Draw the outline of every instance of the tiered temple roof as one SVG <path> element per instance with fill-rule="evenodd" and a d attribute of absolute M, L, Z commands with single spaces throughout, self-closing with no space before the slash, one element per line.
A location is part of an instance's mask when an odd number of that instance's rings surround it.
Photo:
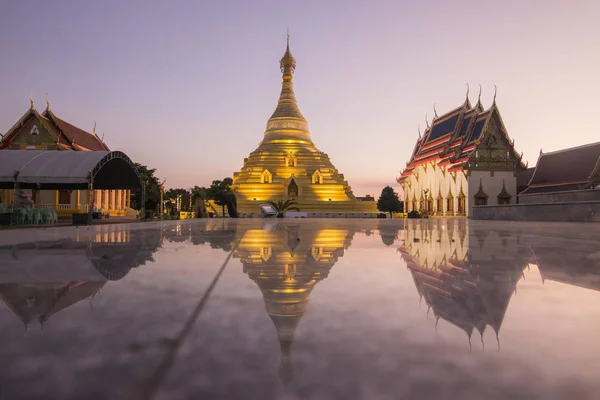
<path fill-rule="evenodd" d="M 429 268 L 419 265 L 417 260 L 402 246 L 399 250 L 411 273 L 419 295 L 424 298 L 429 308 L 432 309 L 437 321 L 441 318 L 464 331 L 468 336 L 470 345 L 472 332 L 476 329 L 482 337 L 487 325 L 493 329 L 497 337 L 512 295 L 515 291 L 517 283 L 522 275 L 524 265 L 509 265 L 503 266 L 482 264 L 472 265 L 468 260 L 450 259 L 445 263 L 434 268 Z"/>
<path fill-rule="evenodd" d="M 439 167 L 445 167 L 449 173 L 469 168 L 468 161 L 482 137 L 482 133 L 494 118 L 501 129 L 500 130 L 512 147 L 513 142 L 508 137 L 494 97 L 494 101 L 491 107 L 485 111 L 480 99 L 473 107 L 467 93 L 467 97 L 462 105 L 440 116 L 435 116 L 430 127 L 429 125 L 422 136 L 420 132 L 411 157 L 397 181 L 402 184 L 413 172 L 417 166 L 435 161 Z M 515 153 L 512 157 L 520 162 L 521 157 Z"/>
<path fill-rule="evenodd" d="M 0 141 L 0 149 L 4 149 L 9 147 L 17 135 L 21 132 L 20 128 L 34 120 L 39 121 L 39 125 L 43 127 L 51 137 L 56 146 L 56 150 L 97 151 L 111 151 L 108 147 L 96 133 L 94 128 L 94 132 L 90 133 L 69 123 L 55 115 L 50 109 L 49 102 L 43 114 L 38 113 L 32 102 L 30 108 L 4 136 Z"/>
<path fill-rule="evenodd" d="M 540 153 L 536 167 L 526 189 L 520 194 L 529 194 L 576 190 L 587 189 L 592 187 L 596 184 L 600 183 L 600 142 L 590 144 L 571 148 L 553 152 L 543 153 L 540 149 Z"/>

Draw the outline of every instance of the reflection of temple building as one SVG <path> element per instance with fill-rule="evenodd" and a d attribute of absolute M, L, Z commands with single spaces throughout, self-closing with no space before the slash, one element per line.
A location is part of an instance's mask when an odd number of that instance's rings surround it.
<path fill-rule="evenodd" d="M 98 233 L 89 238 L 49 242 L 38 242 L 0 248 L 0 298 L 26 327 L 31 323 L 37 321 L 43 326 L 51 316 L 85 299 L 92 299 L 108 281 L 121 280 L 131 269 L 152 261 L 152 255 L 162 244 L 162 232 L 158 230 L 145 230 L 137 231 L 133 234 L 128 229 L 114 225 L 99 226 Z"/>
<path fill-rule="evenodd" d="M 295 330 L 300 320 L 307 310 L 311 292 L 317 283 L 328 276 L 330 270 L 350 245 L 354 231 L 339 229 L 331 229 L 315 230 L 301 229 L 304 225 L 280 224 L 276 223 L 263 229 L 251 229 L 246 231 L 234 253 L 234 257 L 240 258 L 245 272 L 261 289 L 267 312 L 277 329 L 281 350 L 280 378 L 286 387 L 293 378 L 293 369 L 291 359 L 291 352 Z"/>
<path fill-rule="evenodd" d="M 547 244 L 543 245 L 538 244 L 529 246 L 521 252 L 529 262 L 538 266 L 542 281 L 548 280 L 592 290 L 600 291 L 600 253 L 592 254 L 586 249 L 575 249 L 562 246 L 552 246 Z"/>
<path fill-rule="evenodd" d="M 470 341 L 473 331 L 477 330 L 482 337 L 487 326 L 493 329 L 497 338 L 512 295 L 516 292 L 516 286 L 527 264 L 526 260 L 519 256 L 517 236 L 495 231 L 483 230 L 468 231 L 468 224 L 461 220 L 436 221 L 429 224 L 410 221 L 406 231 L 404 245 L 399 249 L 412 275 L 419 294 L 424 299 L 436 318 L 436 324 L 442 319 L 466 332 Z"/>

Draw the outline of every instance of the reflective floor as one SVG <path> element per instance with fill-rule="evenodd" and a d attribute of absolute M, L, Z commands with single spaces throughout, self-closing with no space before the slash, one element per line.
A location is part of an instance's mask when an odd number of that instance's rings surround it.
<path fill-rule="evenodd" d="M 0 399 L 42 398 L 51 399 L 431 399 L 599 399 L 600 380 L 600 224 L 527 223 L 450 220 L 241 220 L 207 220 L 0 232 Z"/>

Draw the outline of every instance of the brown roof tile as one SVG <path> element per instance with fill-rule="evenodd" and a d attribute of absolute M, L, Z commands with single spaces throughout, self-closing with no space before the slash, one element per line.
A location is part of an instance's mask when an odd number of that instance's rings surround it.
<path fill-rule="evenodd" d="M 588 181 L 600 157 L 600 142 L 549 153 L 542 153 L 538 161 L 530 186 L 539 185 L 560 185 L 568 183 L 581 182 Z"/>
<path fill-rule="evenodd" d="M 105 151 L 109 148 L 103 144 L 95 135 L 85 131 L 57 117 L 52 113 L 45 113 L 43 116 L 54 121 L 54 122 L 71 143 L 74 141 L 76 145 L 81 146 L 93 151 Z"/>

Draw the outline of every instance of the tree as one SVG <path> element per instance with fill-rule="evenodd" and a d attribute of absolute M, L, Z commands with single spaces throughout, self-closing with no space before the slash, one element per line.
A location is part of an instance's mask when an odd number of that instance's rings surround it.
<path fill-rule="evenodd" d="M 223 216 L 225 216 L 225 207 L 227 207 L 228 211 L 230 217 L 237 217 L 237 206 L 235 196 L 231 190 L 231 186 L 233 182 L 232 178 L 228 177 L 221 180 L 214 180 L 211 185 L 207 190 L 207 194 L 208 198 L 214 200 L 216 204 L 222 207 Z"/>
<path fill-rule="evenodd" d="M 146 166 L 138 163 L 134 163 L 134 166 L 140 176 L 142 182 L 145 186 L 145 204 L 143 209 L 156 210 L 160 200 L 160 183 L 158 179 L 154 174 L 157 169 L 150 169 Z M 135 198 L 132 202 L 133 208 L 137 210 L 142 209 L 141 198 L 141 192 L 135 193 Z"/>
<path fill-rule="evenodd" d="M 281 219 L 284 215 L 286 211 L 294 210 L 295 211 L 299 211 L 301 210 L 297 207 L 297 203 L 295 199 L 289 199 L 285 201 L 281 200 L 276 202 L 271 201 L 266 204 L 268 204 L 272 206 L 278 213 L 277 217 Z"/>
<path fill-rule="evenodd" d="M 386 186 L 382 191 L 380 197 L 377 202 L 378 211 L 389 212 L 391 217 L 393 212 L 403 212 L 403 204 L 400 200 L 397 193 L 390 186 Z"/>

